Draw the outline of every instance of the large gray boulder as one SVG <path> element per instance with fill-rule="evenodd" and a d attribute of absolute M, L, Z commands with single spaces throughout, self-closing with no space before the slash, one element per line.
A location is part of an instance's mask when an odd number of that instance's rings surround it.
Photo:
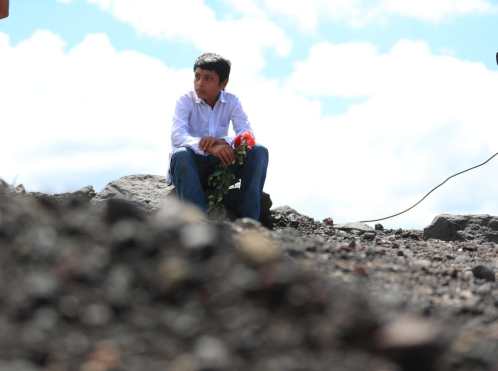
<path fill-rule="evenodd" d="M 69 192 L 53 194 L 49 194 L 38 192 L 26 192 L 30 195 L 40 200 L 48 200 L 57 203 L 64 203 L 79 202 L 83 203 L 88 202 L 97 194 L 92 186 L 85 186 L 78 190 L 73 192 Z M 24 191 L 19 193 L 25 193 Z"/>
<path fill-rule="evenodd" d="M 489 215 L 460 215 L 442 214 L 435 217 L 431 224 L 424 229 L 424 239 L 438 239 L 446 241 L 458 241 L 477 240 L 483 242 L 493 242 L 498 243 L 498 217 Z"/>
<path fill-rule="evenodd" d="M 146 211 L 152 212 L 157 210 L 161 207 L 162 200 L 173 192 L 175 186 L 168 185 L 164 176 L 144 174 L 142 175 L 130 175 L 122 177 L 107 184 L 102 191 L 98 193 L 92 200 L 92 203 L 100 203 L 107 200 L 117 198 L 126 200 L 135 203 Z"/>
<path fill-rule="evenodd" d="M 152 175 L 128 175 L 111 182 L 100 192 L 92 199 L 92 203 L 98 204 L 107 200 L 117 198 L 126 200 L 136 204 L 146 211 L 151 212 L 158 210 L 166 197 L 176 195 L 175 188 L 173 185 L 168 185 L 164 176 Z M 229 219 L 233 220 L 240 217 L 237 212 L 237 206 L 240 204 L 239 199 L 240 193 L 238 189 L 231 189 L 225 198 L 225 206 L 227 210 L 227 215 Z M 272 203 L 270 196 L 263 192 L 261 203 L 261 215 L 260 222 L 268 228 L 272 228 L 272 220 L 270 210 Z"/>
<path fill-rule="evenodd" d="M 21 184 L 14 186 L 9 185 L 4 179 L 0 178 L 0 193 L 19 193 L 23 194 L 26 193 L 24 186 Z"/>
<path fill-rule="evenodd" d="M 10 191 L 10 187 L 8 183 L 1 178 L 0 179 L 0 193 L 6 193 Z"/>

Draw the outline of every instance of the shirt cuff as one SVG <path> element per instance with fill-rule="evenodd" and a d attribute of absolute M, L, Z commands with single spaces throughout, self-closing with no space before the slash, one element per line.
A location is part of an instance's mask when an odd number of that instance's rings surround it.
<path fill-rule="evenodd" d="M 230 136 L 225 136 L 221 138 L 223 139 L 231 146 L 233 146 L 233 143 L 234 137 Z"/>

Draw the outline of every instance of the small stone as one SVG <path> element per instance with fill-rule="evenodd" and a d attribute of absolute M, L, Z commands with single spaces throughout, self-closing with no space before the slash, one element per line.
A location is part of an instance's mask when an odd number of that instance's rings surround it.
<path fill-rule="evenodd" d="M 465 270 L 467 271 L 464 271 L 462 275 L 462 279 L 465 281 L 469 281 L 472 280 L 473 276 L 473 272 L 469 270 Z"/>
<path fill-rule="evenodd" d="M 475 278 L 482 279 L 493 282 L 496 281 L 496 277 L 494 271 L 489 268 L 482 265 L 478 265 L 472 269 L 472 272 Z"/>
<path fill-rule="evenodd" d="M 362 238 L 368 241 L 371 241 L 375 239 L 376 235 L 376 233 L 374 232 L 365 232 L 362 236 Z"/>
<path fill-rule="evenodd" d="M 66 352 L 70 356 L 81 356 L 89 350 L 91 344 L 89 339 L 83 333 L 77 332 L 70 332 L 69 334 L 65 335 L 62 341 L 62 347 L 61 351 Z"/>
<path fill-rule="evenodd" d="M 379 349 L 399 364 L 403 370 L 433 370 L 435 365 L 445 346 L 445 340 L 439 327 L 434 324 L 434 323 L 410 316 L 404 316 L 385 326 L 378 333 L 377 341 Z M 417 359 L 417 367 L 413 369 L 413 360 Z"/>
<path fill-rule="evenodd" d="M 367 268 L 363 265 L 356 265 L 353 269 L 353 273 L 359 276 L 366 277 L 368 277 L 368 272 Z"/>
<path fill-rule="evenodd" d="M 26 194 L 26 190 L 23 184 L 20 184 L 15 187 L 15 192 L 21 194 Z"/>
<path fill-rule="evenodd" d="M 33 324 L 40 330 L 45 331 L 49 331 L 56 327 L 58 320 L 58 316 L 56 312 L 52 309 L 46 308 L 42 308 L 37 311 L 34 316 L 33 320 Z"/>
<path fill-rule="evenodd" d="M 216 232 L 214 228 L 208 224 L 204 223 L 196 223 L 185 225 L 180 231 L 180 238 L 184 246 L 190 249 L 198 249 L 213 244 L 216 238 Z"/>
<path fill-rule="evenodd" d="M 195 353 L 200 364 L 202 364 L 204 368 L 209 369 L 224 369 L 229 366 L 229 353 L 226 347 L 223 342 L 216 338 L 208 336 L 203 336 L 196 342 L 195 347 Z"/>
<path fill-rule="evenodd" d="M 183 354 L 174 359 L 174 360 L 171 365 L 170 370 L 173 371 L 196 371 L 200 369 L 201 368 L 197 359 L 193 356 L 189 354 Z"/>
<path fill-rule="evenodd" d="M 109 323 L 112 317 L 112 313 L 108 306 L 104 304 L 99 304 L 95 303 L 97 304 L 92 304 L 86 307 L 83 313 L 82 322 L 86 325 L 97 327 L 103 326 Z"/>
<path fill-rule="evenodd" d="M 190 264 L 182 258 L 178 257 L 170 257 L 164 259 L 159 265 L 159 280 L 158 285 L 163 292 L 169 291 L 169 290 L 177 287 L 184 282 L 188 280 L 192 276 Z"/>
<path fill-rule="evenodd" d="M 374 230 L 375 229 L 377 231 L 383 231 L 384 229 L 383 225 L 379 223 L 380 224 L 375 224 Z"/>
<path fill-rule="evenodd" d="M 109 274 L 108 278 L 106 282 L 106 290 L 110 303 L 118 306 L 127 305 L 129 300 L 129 293 L 134 277 L 132 271 L 127 267 L 123 265 L 118 265 L 111 270 Z"/>
<path fill-rule="evenodd" d="M 156 226 L 160 227 L 173 228 L 184 224 L 204 222 L 207 220 L 205 215 L 202 210 L 190 204 L 182 202 L 174 197 L 167 197 L 162 201 L 160 209 L 155 215 L 153 221 Z"/>
<path fill-rule="evenodd" d="M 472 252 L 477 251 L 478 247 L 476 244 L 468 243 L 463 246 L 463 250 L 466 251 Z"/>
<path fill-rule="evenodd" d="M 54 276 L 48 273 L 34 273 L 29 275 L 27 279 L 27 288 L 30 295 L 33 299 L 44 300 L 49 300 L 55 297 L 60 286 Z"/>
<path fill-rule="evenodd" d="M 353 231 L 362 232 L 368 232 L 373 231 L 373 228 L 368 225 L 369 224 L 361 223 L 345 223 L 347 224 L 336 225 L 335 228 L 341 230 L 349 232 L 355 232 Z"/>
<path fill-rule="evenodd" d="M 274 242 L 260 233 L 252 230 L 249 230 L 238 234 L 238 247 L 243 256 L 253 262 L 259 264 L 265 264 L 277 260 L 281 255 L 281 250 Z"/>
<path fill-rule="evenodd" d="M 61 314 L 68 319 L 74 319 L 78 317 L 81 303 L 78 297 L 71 295 L 67 295 L 59 299 L 58 309 Z"/>
<path fill-rule="evenodd" d="M 117 369 L 120 365 L 121 362 L 119 349 L 110 341 L 102 341 L 96 344 L 95 349 L 89 356 L 89 360 L 82 368 L 83 371 L 104 370 L 110 370 Z"/>
<path fill-rule="evenodd" d="M 431 266 L 431 262 L 429 260 L 423 259 L 419 259 L 414 262 L 413 265 L 416 268 L 423 269 L 427 269 Z"/>
<path fill-rule="evenodd" d="M 488 282 L 484 284 L 477 287 L 476 292 L 476 293 L 480 295 L 484 295 L 489 294 L 492 290 L 491 284 Z"/>
<path fill-rule="evenodd" d="M 333 226 L 334 224 L 334 222 L 332 218 L 328 217 L 324 219 L 323 218 L 323 223 L 326 225 Z"/>

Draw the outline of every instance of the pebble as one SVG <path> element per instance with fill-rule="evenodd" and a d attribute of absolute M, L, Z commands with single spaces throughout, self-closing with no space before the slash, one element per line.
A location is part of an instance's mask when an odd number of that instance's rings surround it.
<path fill-rule="evenodd" d="M 266 264 L 276 260 L 281 256 L 281 251 L 278 245 L 272 240 L 256 231 L 249 230 L 239 234 L 237 237 L 238 241 L 238 250 L 243 256 L 252 262 L 259 264 Z"/>
<path fill-rule="evenodd" d="M 94 327 L 98 327 L 103 326 L 109 323 L 112 318 L 112 313 L 108 306 L 104 304 L 99 303 L 91 304 L 84 309 L 81 320 L 83 324 Z"/>
<path fill-rule="evenodd" d="M 446 342 L 442 335 L 441 328 L 434 323 L 417 317 L 407 315 L 397 319 L 383 327 L 379 332 L 377 337 L 378 347 L 389 355 L 393 355 L 397 362 L 401 365 L 403 370 L 431 370 L 437 359 L 440 357 Z M 416 367 L 412 362 L 416 359 Z"/>
<path fill-rule="evenodd" d="M 202 364 L 205 369 L 219 370 L 227 368 L 229 365 L 230 358 L 229 357 L 229 353 L 226 347 L 222 341 L 214 337 L 208 336 L 204 336 L 197 340 L 195 347 L 195 353 L 200 364 Z"/>
<path fill-rule="evenodd" d="M 374 232 L 365 232 L 362 236 L 363 239 L 369 241 L 373 241 L 375 238 L 376 237 L 376 233 Z"/>
<path fill-rule="evenodd" d="M 216 238 L 216 230 L 212 226 L 205 223 L 197 223 L 193 224 L 188 224 L 180 229 L 180 236 L 182 244 L 186 247 L 193 250 L 202 248 L 206 246 L 214 243 Z"/>
<path fill-rule="evenodd" d="M 34 299 L 47 300 L 53 299 L 57 294 L 59 287 L 58 282 L 54 276 L 47 272 L 41 272 L 28 275 L 26 282 L 29 292 L 30 296 Z"/>
<path fill-rule="evenodd" d="M 426 269 L 430 267 L 431 266 L 431 262 L 428 260 L 422 259 L 418 259 L 420 260 L 415 260 L 413 263 L 413 267 L 415 268 L 422 269 Z"/>
<path fill-rule="evenodd" d="M 467 270 L 463 272 L 461 276 L 462 276 L 462 280 L 467 281 L 471 281 L 473 278 L 473 272 L 469 270 Z"/>
<path fill-rule="evenodd" d="M 478 265 L 472 269 L 472 272 L 475 278 L 482 279 L 489 281 L 496 281 L 496 277 L 495 272 L 491 269 L 487 267 L 482 265 Z"/>
<path fill-rule="evenodd" d="M 164 259 L 160 262 L 158 270 L 159 278 L 158 284 L 159 288 L 163 291 L 168 291 L 175 288 L 192 277 L 192 270 L 189 263 L 184 259 L 180 257 L 169 257 Z"/>
<path fill-rule="evenodd" d="M 486 283 L 481 285 L 477 287 L 476 292 L 478 294 L 483 295 L 488 294 L 492 291 L 492 287 L 490 283 L 488 282 Z"/>

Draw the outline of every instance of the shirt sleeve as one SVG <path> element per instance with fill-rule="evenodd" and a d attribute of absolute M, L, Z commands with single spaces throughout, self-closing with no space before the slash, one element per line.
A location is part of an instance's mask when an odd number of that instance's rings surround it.
<path fill-rule="evenodd" d="M 231 117 L 232 122 L 235 135 L 238 135 L 244 132 L 249 131 L 254 137 L 254 133 L 251 127 L 251 125 L 245 112 L 243 109 L 241 104 L 238 98 L 235 98 L 234 106 Z M 235 138 L 231 136 L 227 136 L 222 138 L 229 143 L 232 144 Z"/>
<path fill-rule="evenodd" d="M 201 138 L 190 135 L 188 130 L 190 118 L 193 106 L 192 100 L 187 95 L 183 96 L 177 101 L 173 118 L 173 122 L 171 134 L 171 139 L 173 147 L 188 147 L 193 149 L 197 154 L 203 154 L 204 152 L 199 149 L 199 143 Z"/>

